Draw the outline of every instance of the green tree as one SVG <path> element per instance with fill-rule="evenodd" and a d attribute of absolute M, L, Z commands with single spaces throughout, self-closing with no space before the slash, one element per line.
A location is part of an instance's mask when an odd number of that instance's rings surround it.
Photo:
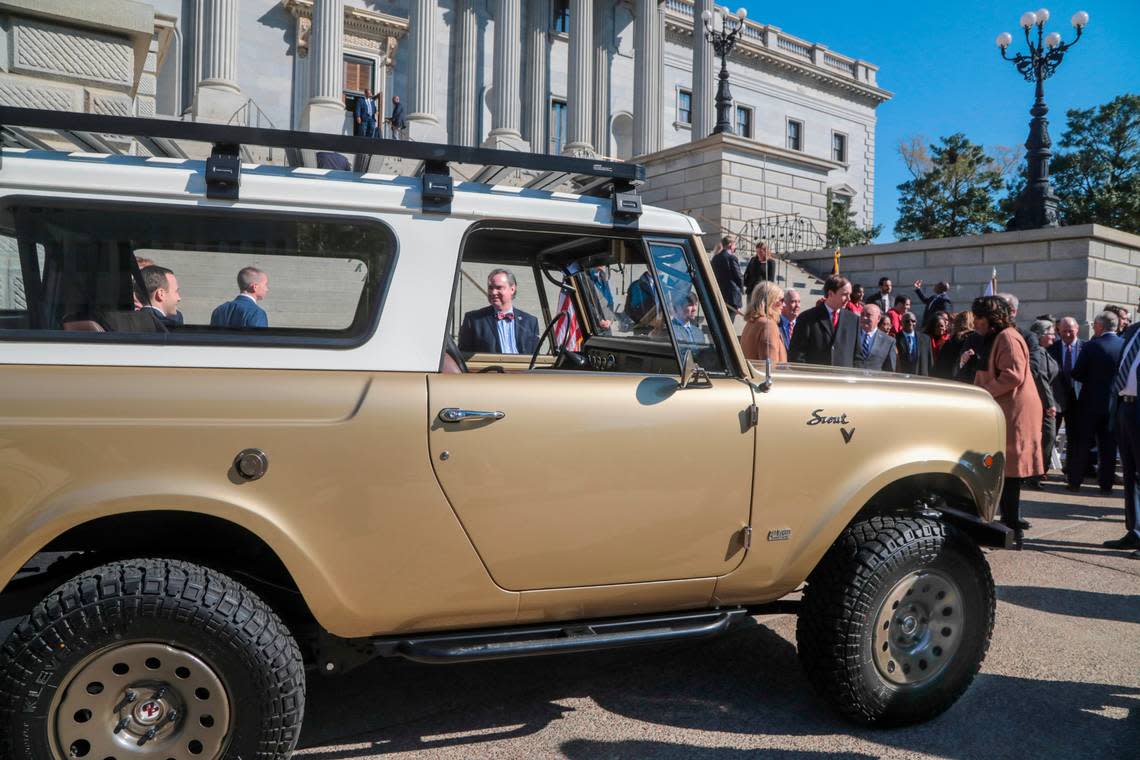
<path fill-rule="evenodd" d="M 1060 149 L 1052 158 L 1050 171 L 1054 191 L 1059 200 L 1059 216 L 1062 224 L 1071 225 L 1094 223 L 1140 234 L 1140 95 L 1124 94 L 1099 107 L 1087 109 L 1072 109 L 1067 112 L 1067 128 L 1060 142 Z"/>
<path fill-rule="evenodd" d="M 875 225 L 865 228 L 860 228 L 855 221 L 855 212 L 848 203 L 836 201 L 830 188 L 827 192 L 827 206 L 828 210 L 827 225 L 827 243 L 828 247 L 838 246 L 845 247 L 868 244 L 882 232 L 882 225 Z"/>
<path fill-rule="evenodd" d="M 999 214 L 995 200 L 997 194 L 1003 187 L 1003 162 L 997 158 L 987 155 L 983 147 L 970 142 L 962 132 L 940 138 L 939 144 L 923 145 L 921 138 L 913 138 L 898 149 L 912 176 L 911 180 L 899 185 L 899 218 L 893 230 L 900 240 L 940 238 L 982 233 L 994 230 L 998 226 Z"/>

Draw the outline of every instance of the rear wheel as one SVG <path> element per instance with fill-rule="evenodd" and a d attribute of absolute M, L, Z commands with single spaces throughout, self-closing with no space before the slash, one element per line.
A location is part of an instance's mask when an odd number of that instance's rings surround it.
<path fill-rule="evenodd" d="M 56 758 L 198 760 L 237 757 L 264 760 L 287 757 L 295 745 L 302 717 L 305 685 L 299 648 L 277 616 L 253 593 L 227 576 L 189 563 L 155 558 L 111 563 L 79 575 L 50 594 L 10 636 L 0 654 L 0 757 L 21 760 Z"/>
<path fill-rule="evenodd" d="M 852 525 L 839 539 L 809 578 L 797 627 L 797 640 L 800 657 L 810 682 L 821 697 L 847 718 L 867 725 L 899 725 L 930 719 L 947 709 L 964 692 L 980 668 L 991 638 L 996 603 L 992 577 L 983 554 L 971 540 L 939 521 L 927 518 L 877 517 Z"/>

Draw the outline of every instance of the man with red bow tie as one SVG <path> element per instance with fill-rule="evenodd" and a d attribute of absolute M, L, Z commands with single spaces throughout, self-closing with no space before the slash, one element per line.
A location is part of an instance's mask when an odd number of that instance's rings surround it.
<path fill-rule="evenodd" d="M 513 299 L 517 290 L 517 282 L 513 273 L 506 269 L 495 269 L 488 275 L 487 284 L 488 307 L 470 312 L 464 315 L 459 335 L 459 348 L 461 352 L 476 353 L 531 354 L 536 349 L 538 341 L 538 322 L 535 317 L 513 306 Z"/>

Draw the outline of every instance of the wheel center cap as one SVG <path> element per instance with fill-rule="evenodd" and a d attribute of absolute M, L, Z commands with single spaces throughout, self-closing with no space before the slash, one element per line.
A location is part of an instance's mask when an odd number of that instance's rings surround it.
<path fill-rule="evenodd" d="M 159 722 L 163 717 L 166 711 L 162 702 L 158 700 L 148 700 L 137 705 L 133 711 L 133 717 L 141 725 L 151 726 Z"/>
<path fill-rule="evenodd" d="M 917 629 L 918 625 L 917 619 L 913 616 L 906 616 L 902 621 L 901 626 L 903 634 L 909 636 L 914 634 Z"/>

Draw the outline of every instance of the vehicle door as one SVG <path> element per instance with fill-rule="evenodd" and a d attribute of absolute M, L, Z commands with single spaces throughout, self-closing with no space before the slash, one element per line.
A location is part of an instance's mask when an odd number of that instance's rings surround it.
<path fill-rule="evenodd" d="M 732 570 L 743 559 L 742 529 L 749 523 L 754 432 L 749 422 L 752 392 L 731 362 L 721 318 L 695 265 L 691 243 L 683 238 L 626 241 L 613 247 L 625 257 L 609 314 L 593 311 L 598 300 L 587 271 L 570 272 L 554 311 L 568 311 L 586 336 L 573 355 L 587 362 L 584 368 L 566 364 L 532 370 L 429 375 L 430 452 L 441 486 L 492 576 L 504 588 L 517 590 L 617 584 L 719 576 Z M 691 353 L 708 375 L 682 388 L 682 358 Z M 541 236 L 529 231 L 515 248 L 534 247 Z M 678 319 L 684 301 L 689 320 Z M 561 325 L 551 334 L 572 334 Z"/>

